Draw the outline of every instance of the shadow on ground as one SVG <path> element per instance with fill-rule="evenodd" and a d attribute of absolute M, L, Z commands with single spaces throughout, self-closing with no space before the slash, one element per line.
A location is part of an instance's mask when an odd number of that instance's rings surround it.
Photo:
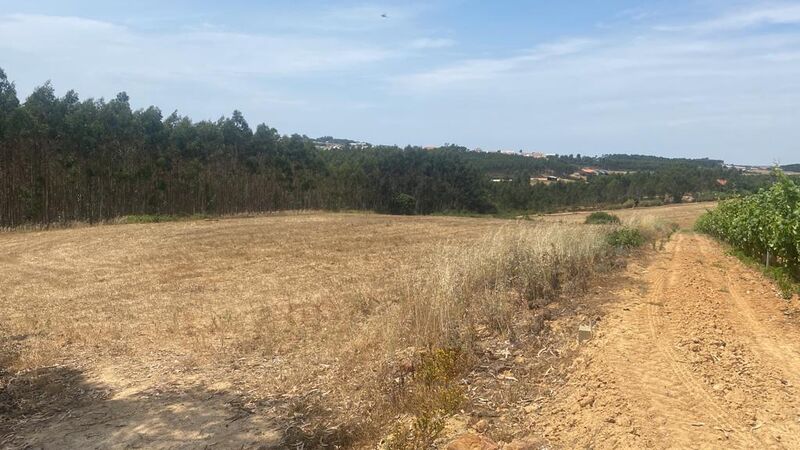
<path fill-rule="evenodd" d="M 127 395 L 123 392 L 115 393 L 105 386 L 89 381 L 82 372 L 69 367 L 52 367 L 13 374 L 0 368 L 0 448 L 84 449 L 98 448 L 322 448 L 346 446 L 352 433 L 347 430 L 322 427 L 325 411 L 313 398 L 296 398 L 254 402 L 237 393 L 196 387 L 191 389 L 165 390 L 152 389 Z"/>

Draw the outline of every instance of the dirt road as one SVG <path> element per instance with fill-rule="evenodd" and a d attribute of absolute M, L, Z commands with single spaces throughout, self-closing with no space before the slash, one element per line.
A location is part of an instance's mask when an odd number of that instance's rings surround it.
<path fill-rule="evenodd" d="M 800 448 L 800 328 L 797 323 L 800 313 L 796 305 L 779 299 L 768 281 L 724 252 L 722 247 L 704 236 L 680 232 L 654 260 L 642 266 L 628 268 L 639 284 L 621 286 L 618 299 L 598 327 L 595 337 L 575 362 L 568 382 L 557 392 L 547 408 L 532 419 L 531 429 L 541 429 L 551 444 L 571 448 Z"/>

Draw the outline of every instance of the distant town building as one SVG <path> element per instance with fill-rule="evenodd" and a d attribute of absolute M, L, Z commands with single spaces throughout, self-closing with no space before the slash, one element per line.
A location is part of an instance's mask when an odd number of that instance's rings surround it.
<path fill-rule="evenodd" d="M 337 150 L 342 148 L 342 145 L 340 144 L 328 142 L 314 142 L 315 147 L 320 150 Z"/>
<path fill-rule="evenodd" d="M 529 153 L 524 153 L 524 156 L 534 158 L 541 159 L 546 158 L 546 154 L 545 154 L 541 152 L 527 152 Z"/>

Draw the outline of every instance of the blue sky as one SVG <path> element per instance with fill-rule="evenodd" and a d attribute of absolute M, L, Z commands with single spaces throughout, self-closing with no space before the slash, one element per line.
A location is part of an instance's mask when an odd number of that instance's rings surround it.
<path fill-rule="evenodd" d="M 251 124 L 265 122 L 286 134 L 331 135 L 387 144 L 437 145 L 447 142 L 488 150 L 508 149 L 567 154 L 635 153 L 718 158 L 741 163 L 800 163 L 800 2 L 680 1 L 504 1 L 435 0 L 394 2 L 244 1 L 0 1 L 0 62 L 24 98 L 36 86 L 51 79 L 58 93 L 74 88 L 83 98 L 111 97 L 124 89 L 138 108 L 154 104 L 167 114 L 176 109 L 196 120 L 213 119 L 239 108 Z"/>

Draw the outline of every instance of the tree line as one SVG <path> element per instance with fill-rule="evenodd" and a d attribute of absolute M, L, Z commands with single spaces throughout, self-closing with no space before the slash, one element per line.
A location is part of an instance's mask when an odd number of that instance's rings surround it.
<path fill-rule="evenodd" d="M 684 165 L 673 165 L 656 170 L 590 177 L 585 181 L 530 184 L 530 172 L 521 172 L 509 182 L 493 183 L 491 187 L 493 202 L 504 210 L 548 212 L 568 208 L 603 206 L 646 206 L 666 203 L 681 202 L 685 194 L 692 194 L 692 200 L 713 200 L 726 197 L 738 192 L 751 192 L 768 183 L 768 176 L 744 176 L 737 170 L 721 166 L 711 167 Z"/>
<path fill-rule="evenodd" d="M 29 223 L 46 224 L 74 221 L 96 222 L 127 215 L 155 215 L 224 214 L 292 209 L 351 209 L 414 214 L 454 211 L 489 213 L 506 210 L 547 210 L 570 205 L 623 201 L 633 196 L 677 194 L 696 188 L 713 189 L 715 176 L 734 176 L 717 165 L 686 160 L 677 164 L 660 160 L 656 171 L 614 176 L 583 183 L 531 186 L 526 182 L 496 184 L 489 181 L 493 173 L 515 173 L 519 181 L 536 172 L 567 174 L 597 160 L 579 155 L 540 159 L 488 153 L 477 153 L 452 145 L 432 150 L 393 147 L 345 148 L 332 151 L 318 150 L 307 136 L 285 135 L 263 123 L 252 129 L 239 110 L 215 121 L 194 121 L 175 112 L 165 116 L 154 106 L 134 110 L 124 91 L 110 100 L 82 99 L 72 90 L 58 98 L 49 82 L 35 89 L 23 102 L 18 99 L 15 87 L 0 68 L 0 227 L 14 227 Z M 615 165 L 652 164 L 654 161 L 616 154 Z M 669 171 L 663 168 L 685 167 L 692 171 Z"/>
<path fill-rule="evenodd" d="M 253 130 L 239 111 L 215 121 L 195 122 L 174 112 L 166 117 L 155 107 L 133 110 L 124 91 L 110 101 L 89 99 L 81 101 L 73 90 L 58 98 L 49 82 L 35 90 L 23 103 L 18 100 L 15 87 L 0 69 L 0 226 L 12 227 L 28 223 L 52 223 L 74 221 L 101 221 L 124 215 L 153 214 L 164 215 L 215 214 L 292 209 L 361 209 L 391 212 L 397 208 L 401 193 L 414 198 L 413 206 L 402 205 L 403 211 L 422 214 L 446 210 L 464 210 L 484 212 L 491 210 L 481 173 L 449 149 L 431 152 L 415 148 L 346 149 L 335 153 L 317 150 L 310 139 L 297 135 L 285 136 L 263 123 Z"/>

